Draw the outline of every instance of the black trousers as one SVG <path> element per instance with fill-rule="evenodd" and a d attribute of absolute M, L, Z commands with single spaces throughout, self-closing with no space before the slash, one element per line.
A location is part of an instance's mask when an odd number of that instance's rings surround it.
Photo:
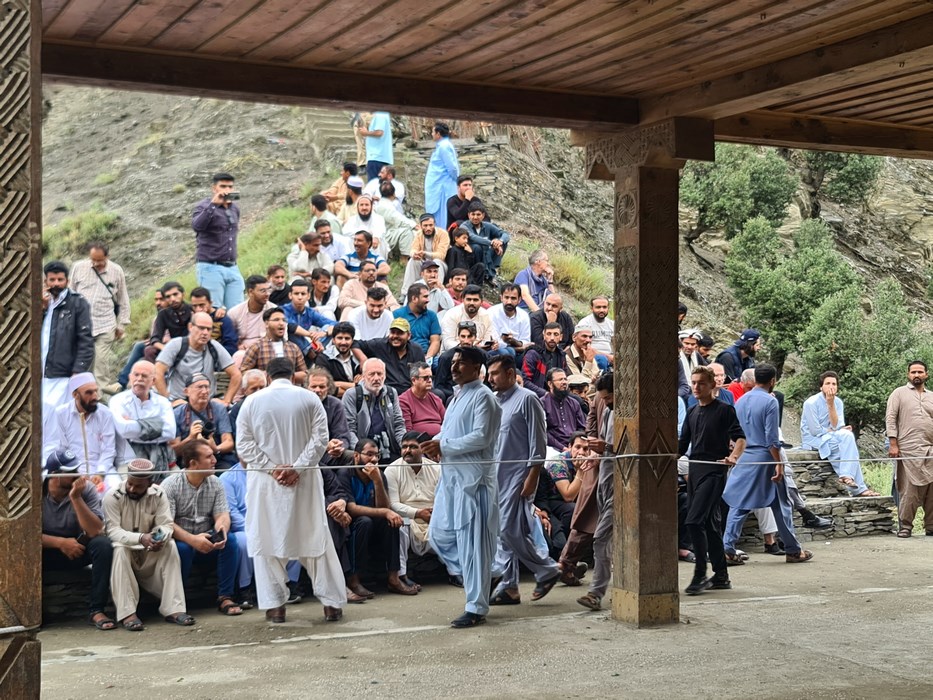
<path fill-rule="evenodd" d="M 390 526 L 386 519 L 361 516 L 353 520 L 350 529 L 350 573 L 355 574 L 363 571 L 390 572 L 398 572 L 400 568 L 400 530 Z"/>
<path fill-rule="evenodd" d="M 42 565 L 43 571 L 63 571 L 81 569 L 91 564 L 91 589 L 89 599 L 89 611 L 91 615 L 103 611 L 110 599 L 110 579 L 113 553 L 111 540 L 105 535 L 100 535 L 91 539 L 85 546 L 84 555 L 73 560 L 69 559 L 58 549 L 46 548 L 42 549 Z"/>
<path fill-rule="evenodd" d="M 691 464 L 688 485 L 689 505 L 685 521 L 687 528 L 692 540 L 696 561 L 695 568 L 695 576 L 706 576 L 708 559 L 715 574 L 727 575 L 727 568 L 723 546 L 720 504 L 725 485 L 726 475 L 725 469 L 719 470 L 695 470 Z"/>

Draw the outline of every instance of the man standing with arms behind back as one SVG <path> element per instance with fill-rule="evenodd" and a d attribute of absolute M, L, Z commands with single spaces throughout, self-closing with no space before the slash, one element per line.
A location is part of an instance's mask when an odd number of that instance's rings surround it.
<path fill-rule="evenodd" d="M 438 439 L 422 443 L 422 451 L 431 459 L 441 459 L 441 475 L 436 492 L 428 540 L 451 575 L 462 575 L 466 597 L 466 611 L 450 624 L 457 629 L 484 624 L 489 607 L 491 569 L 496 552 L 499 521 L 497 477 L 494 459 L 501 409 L 494 393 L 479 380 L 485 354 L 476 347 L 460 347 L 453 356 L 451 370 L 454 381 L 460 386 L 460 393 L 450 404 Z"/>
<path fill-rule="evenodd" d="M 928 459 L 933 453 L 933 394 L 925 389 L 925 383 L 928 377 L 926 363 L 916 360 L 908 365 L 908 384 L 895 389 L 888 399 L 886 413 L 886 432 L 890 442 L 889 456 L 902 459 L 896 463 L 895 481 L 899 497 L 898 512 L 899 526 L 897 537 L 910 538 L 917 509 L 922 506 L 924 513 L 924 526 L 927 535 L 933 536 L 933 460 Z"/>
<path fill-rule="evenodd" d="M 240 212 L 237 202 L 240 193 L 234 191 L 234 176 L 220 171 L 212 176 L 212 196 L 200 201 L 195 207 L 192 218 L 192 227 L 196 234 L 196 272 L 198 284 L 211 292 L 211 298 L 220 308 L 229 309 L 243 301 L 244 281 L 237 265 L 237 241 Z"/>
<path fill-rule="evenodd" d="M 238 452 L 250 468 L 247 477 L 247 508 L 246 525 L 249 551 L 254 560 L 256 589 L 260 608 L 266 610 L 266 619 L 276 623 L 285 622 L 285 604 L 288 599 L 286 565 L 290 559 L 298 559 L 311 578 L 315 595 L 323 603 L 326 622 L 340 620 L 346 600 L 343 572 L 328 527 L 321 473 L 316 469 L 328 446 L 327 417 L 317 394 L 292 385 L 293 365 L 287 358 L 274 358 L 267 369 L 272 384 L 245 399 L 237 420 Z"/>

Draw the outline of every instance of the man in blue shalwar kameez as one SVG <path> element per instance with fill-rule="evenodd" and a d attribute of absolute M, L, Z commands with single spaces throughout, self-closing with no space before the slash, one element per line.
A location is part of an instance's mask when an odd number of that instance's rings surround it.
<path fill-rule="evenodd" d="M 728 556 L 735 557 L 735 546 L 748 513 L 757 508 L 770 508 L 773 512 L 780 535 L 783 540 L 788 564 L 809 561 L 813 556 L 812 552 L 802 549 L 795 535 L 793 523 L 793 513 L 784 479 L 784 467 L 780 451 L 778 402 L 771 394 L 776 382 L 776 370 L 772 365 L 762 364 L 755 367 L 756 386 L 736 404 L 736 412 L 747 440 L 746 449 L 731 472 L 723 494 L 723 499 L 730 507 L 724 538 L 724 550 Z"/>
<path fill-rule="evenodd" d="M 421 444 L 424 454 L 441 463 L 441 476 L 437 487 L 429 532 L 429 542 L 449 571 L 463 577 L 466 600 L 465 613 L 451 622 L 454 628 L 472 627 L 484 623 L 489 607 L 491 572 L 496 553 L 499 528 L 498 489 L 494 457 L 502 410 L 493 393 L 479 379 L 484 360 L 483 352 L 473 347 L 462 347 L 452 356 L 451 375 L 461 390 L 448 408 L 438 438 Z"/>
<path fill-rule="evenodd" d="M 544 462 L 546 449 L 546 419 L 541 400 L 532 392 L 517 385 L 514 358 L 507 355 L 493 357 L 488 364 L 488 377 L 502 410 L 496 453 L 498 478 L 500 522 L 499 542 L 494 571 L 501 579 L 490 601 L 491 605 L 520 604 L 519 585 L 519 561 L 533 573 L 537 584 L 532 595 L 532 600 L 540 600 L 553 588 L 560 576 L 558 565 L 548 554 L 547 546 L 538 547 L 534 536 L 539 526 L 533 503 L 537 488 L 539 473 Z"/>
<path fill-rule="evenodd" d="M 449 224 L 454 222 L 447 222 L 447 209 L 446 204 L 449 198 L 457 194 L 457 181 L 460 171 L 456 151 L 450 139 L 450 129 L 445 123 L 437 122 L 432 132 L 436 145 L 426 169 L 424 187 L 425 211 L 433 215 L 436 228 L 446 231 Z"/>

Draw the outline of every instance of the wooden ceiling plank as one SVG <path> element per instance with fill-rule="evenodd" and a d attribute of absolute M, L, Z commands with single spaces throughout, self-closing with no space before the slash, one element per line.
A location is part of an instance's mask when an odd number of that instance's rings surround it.
<path fill-rule="evenodd" d="M 673 116 L 698 116 L 715 119 L 751 111 L 790 100 L 909 71 L 933 67 L 933 14 L 915 19 L 755 68 L 641 102 L 643 121 L 650 122 Z"/>
<path fill-rule="evenodd" d="M 156 37 L 167 27 L 202 0 L 161 0 L 161 2 L 135 3 L 113 24 L 97 38 L 97 43 L 109 45 L 122 45 L 143 46 Z"/>
<path fill-rule="evenodd" d="M 838 105 L 830 111 L 823 112 L 823 114 L 851 118 L 861 118 L 884 121 L 888 118 L 901 113 L 917 105 L 930 104 L 933 97 L 933 84 L 929 84 L 926 90 L 914 90 L 908 94 L 903 94 L 898 96 L 886 95 L 873 102 L 865 103 L 855 106 Z"/>
<path fill-rule="evenodd" d="M 348 15 L 342 2 L 334 5 L 329 14 L 325 13 L 308 19 L 248 54 L 250 60 L 295 62 L 301 64 L 333 67 L 352 58 L 365 46 L 380 49 L 382 42 L 409 27 L 416 26 L 426 14 L 453 12 L 469 12 L 473 6 L 456 0 L 446 0 L 442 3 L 426 5 L 412 0 L 384 0 L 369 5 L 365 11 Z M 322 33 L 321 26 L 329 28 Z"/>
<path fill-rule="evenodd" d="M 41 0 L 42 9 L 41 16 L 43 31 L 50 26 L 56 20 L 58 15 L 70 4 L 72 0 Z"/>
<path fill-rule="evenodd" d="M 884 109 L 867 113 L 861 117 L 854 117 L 872 121 L 900 123 L 927 113 L 931 110 L 931 104 L 929 98 L 927 100 L 888 109 Z M 840 117 L 847 117 L 849 115 L 839 114 Z M 838 115 L 829 115 L 834 117 Z"/>
<path fill-rule="evenodd" d="M 774 111 L 805 113 L 844 104 L 854 105 L 872 101 L 878 99 L 880 95 L 891 94 L 918 89 L 929 83 L 933 78 L 928 71 L 917 71 L 907 74 L 850 87 L 843 88 L 805 99 L 790 101 L 771 107 Z"/>
<path fill-rule="evenodd" d="M 929 114 L 931 115 L 921 118 L 914 119 L 905 123 L 908 125 L 920 127 L 927 126 L 933 126 L 933 113 Z"/>
<path fill-rule="evenodd" d="M 70 0 L 45 26 L 42 37 L 60 38 L 70 40 L 85 40 L 94 41 L 113 21 L 119 17 L 133 4 L 133 0 Z"/>
<path fill-rule="evenodd" d="M 552 56 L 532 57 L 523 64 L 512 68 L 507 75 L 512 79 L 562 82 L 588 80 L 590 72 L 613 75 L 635 73 L 634 64 L 658 65 L 663 55 L 687 53 L 696 63 L 698 50 L 707 51 L 721 42 L 737 41 L 741 35 L 728 29 L 734 26 L 746 30 L 763 25 L 762 15 L 775 4 L 773 0 L 761 0 L 753 5 L 749 3 L 726 2 L 704 7 L 702 11 L 679 18 L 674 22 L 632 35 L 623 28 L 622 33 L 600 32 L 595 36 L 591 35 L 592 29 L 582 28 L 580 34 L 587 39 L 558 65 L 552 65 Z M 780 6 L 792 6 L 794 16 L 799 16 L 821 0 L 788 0 Z M 483 79 L 496 80 L 501 76 L 486 74 Z M 690 49 L 681 51 L 681 45 L 690 44 Z M 642 58 L 649 55 L 657 58 L 647 61 Z M 606 60 L 607 54 L 613 56 L 611 61 Z M 671 19 L 669 14 L 663 18 Z"/>
<path fill-rule="evenodd" d="M 242 56 L 268 40 L 272 37 L 276 36 L 324 8 L 330 6 L 335 0 L 318 0 L 314 6 L 308 8 L 308 3 L 297 3 L 293 0 L 266 0 L 254 8 L 248 11 L 217 34 L 197 47 L 198 53 L 226 56 Z M 354 9 L 352 4 L 348 1 L 349 9 Z M 257 27 L 261 27 L 262 31 L 257 33 Z"/>
<path fill-rule="evenodd" d="M 548 6 L 546 0 L 512 0 L 481 5 L 464 3 L 460 0 L 449 0 L 447 5 L 439 3 L 415 15 L 415 21 L 410 21 L 388 34 L 387 29 L 373 28 L 374 39 L 369 45 L 336 63 L 327 64 L 340 69 L 388 70 L 397 74 L 396 59 L 402 55 L 411 55 L 413 50 L 417 54 L 423 46 L 427 27 L 439 34 L 438 41 L 443 49 L 450 49 L 466 40 L 462 35 L 462 27 L 470 28 L 480 26 L 491 29 L 497 19 L 514 17 L 515 21 L 531 12 L 525 6 Z M 301 54 L 299 61 L 312 63 L 317 60 L 313 54 Z M 441 27 L 448 27 L 446 33 L 442 33 Z"/>
<path fill-rule="evenodd" d="M 851 0 L 833 0 L 814 2 L 809 10 L 802 9 L 771 19 L 756 32 L 741 23 L 729 28 L 730 40 L 713 42 L 702 32 L 695 33 L 690 42 L 678 43 L 675 47 L 663 46 L 656 51 L 645 52 L 628 62 L 621 80 L 626 86 L 626 91 L 634 95 L 651 94 L 682 89 L 703 80 L 715 79 L 759 64 L 764 60 L 774 61 L 790 57 L 802 51 L 838 42 L 869 31 L 915 17 L 921 10 L 911 4 L 907 16 L 893 15 L 895 9 L 879 14 L 877 0 L 861 0 L 861 4 L 855 6 Z M 583 70 L 568 80 L 562 80 L 560 72 L 551 76 L 551 81 L 565 89 L 587 89 L 585 85 L 603 84 L 614 75 L 619 75 L 618 66 L 613 73 L 611 66 L 590 66 L 582 63 Z M 657 66 L 665 66 L 664 74 L 657 77 Z M 702 63 L 697 61 L 697 55 L 703 55 Z"/>
<path fill-rule="evenodd" d="M 671 31 L 684 22 L 712 9 L 735 6 L 731 0 L 712 0 L 714 7 L 690 12 L 683 2 L 639 0 L 637 4 L 623 4 L 605 12 L 594 12 L 595 8 L 583 2 L 546 24 L 532 28 L 515 37 L 515 43 L 504 42 L 463 56 L 455 63 L 457 72 L 465 78 L 495 82 L 496 76 L 508 75 L 508 80 L 518 81 L 526 70 L 537 72 L 540 66 L 556 69 L 576 60 L 576 55 L 584 58 L 590 54 L 593 44 L 605 47 L 608 41 L 614 52 L 627 51 L 629 46 L 635 42 L 657 36 L 658 32 Z M 437 72 L 447 67 L 437 66 Z"/>
<path fill-rule="evenodd" d="M 496 45 L 508 38 L 548 22 L 568 8 L 579 4 L 579 0 L 526 0 L 507 12 L 488 16 L 481 22 L 472 22 L 458 31 L 440 19 L 424 22 L 418 41 L 396 50 L 394 46 L 387 47 L 387 55 L 382 59 L 372 56 L 373 65 L 378 69 L 391 68 L 394 72 L 403 74 L 410 70 L 417 70 L 426 63 L 438 66 L 461 60 L 463 56 L 490 46 Z M 450 37 L 456 35 L 456 41 L 450 41 Z"/>
<path fill-rule="evenodd" d="M 638 122 L 638 104 L 629 98 L 584 94 L 564 94 L 518 88 L 335 71 L 192 55 L 62 43 L 49 41 L 42 44 L 42 67 L 45 78 L 73 84 L 92 85 L 117 89 L 136 89 L 175 94 L 196 94 L 207 97 L 353 109 L 386 109 L 398 113 L 564 128 L 610 131 Z M 458 100 L 448 100 L 443 96 L 457 94 Z"/>
<path fill-rule="evenodd" d="M 893 124 L 836 118 L 824 118 L 773 112 L 762 110 L 715 120 L 714 131 L 717 141 L 795 148 L 911 158 L 933 158 L 933 129 Z"/>
<path fill-rule="evenodd" d="M 184 52 L 193 50 L 220 33 L 244 16 L 256 10 L 266 0 L 229 0 L 222 4 L 218 2 L 200 2 L 189 12 L 179 18 L 148 44 L 153 48 Z"/>

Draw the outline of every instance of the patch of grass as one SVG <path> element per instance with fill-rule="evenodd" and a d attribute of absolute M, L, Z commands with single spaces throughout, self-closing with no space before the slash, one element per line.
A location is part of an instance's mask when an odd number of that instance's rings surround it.
<path fill-rule="evenodd" d="M 527 262 L 530 252 L 522 248 L 510 243 L 509 247 L 502 261 L 499 274 L 505 279 L 513 280 L 519 272 L 527 267 Z"/>
<path fill-rule="evenodd" d="M 93 181 L 93 185 L 98 187 L 106 185 L 111 184 L 117 179 L 117 174 L 113 172 L 105 172 L 107 173 L 102 173 L 96 176 Z"/>
<path fill-rule="evenodd" d="M 871 489 L 883 495 L 890 495 L 892 490 L 892 483 L 893 463 L 885 462 L 872 462 L 863 465 L 863 475 L 867 486 Z M 913 529 L 914 533 L 922 533 L 924 530 L 924 520 L 922 508 L 918 510 L 913 523 Z"/>
<path fill-rule="evenodd" d="M 43 227 L 43 247 L 47 258 L 58 259 L 68 258 L 80 253 L 88 242 L 98 240 L 109 242 L 116 238 L 116 228 L 119 221 L 119 215 L 113 212 L 105 211 L 99 203 L 95 203 L 88 210 L 66 216 L 57 224 Z"/>
<path fill-rule="evenodd" d="M 608 271 L 601 267 L 591 264 L 579 255 L 569 252 L 560 251 L 550 255 L 551 264 L 554 270 L 554 280 L 556 284 L 569 290 L 573 295 L 588 304 L 591 298 L 598 295 L 604 295 L 612 297 L 612 287 Z"/>
<path fill-rule="evenodd" d="M 177 183 L 172 186 L 172 192 L 175 194 L 182 194 L 186 192 L 188 188 L 183 184 Z"/>

